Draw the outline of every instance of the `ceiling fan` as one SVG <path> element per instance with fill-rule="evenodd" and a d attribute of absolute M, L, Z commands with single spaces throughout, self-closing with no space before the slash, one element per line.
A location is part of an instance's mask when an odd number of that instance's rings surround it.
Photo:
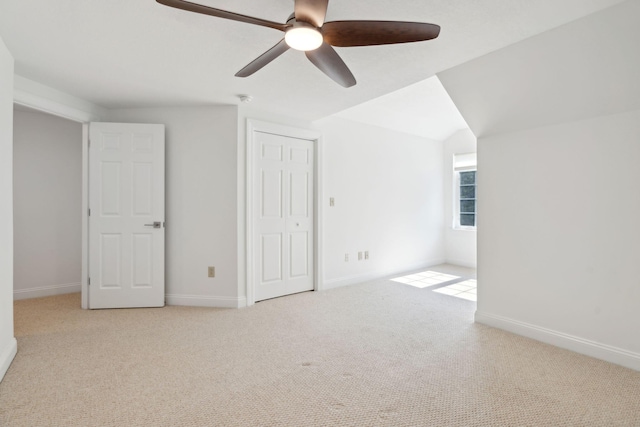
<path fill-rule="evenodd" d="M 294 12 L 284 24 L 247 16 L 182 0 L 156 0 L 161 4 L 183 10 L 276 29 L 285 32 L 284 38 L 274 46 L 236 73 L 236 77 L 247 77 L 259 70 L 291 48 L 304 51 L 308 59 L 320 70 L 340 85 L 350 87 L 357 83 L 354 76 L 332 46 L 343 47 L 380 45 L 423 41 L 437 38 L 441 29 L 438 25 L 426 23 L 391 21 L 361 21 L 355 20 L 324 22 L 329 0 L 294 0 Z"/>

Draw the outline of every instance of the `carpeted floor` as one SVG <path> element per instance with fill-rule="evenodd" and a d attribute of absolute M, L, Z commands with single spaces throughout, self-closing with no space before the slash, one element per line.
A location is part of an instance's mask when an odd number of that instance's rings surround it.
<path fill-rule="evenodd" d="M 640 426 L 640 373 L 474 323 L 475 303 L 384 279 L 319 293 L 305 293 L 259 303 L 252 307 L 238 310 L 176 307 L 90 311 L 80 310 L 79 294 L 19 301 L 15 305 L 15 321 L 19 352 L 0 386 L 0 426 L 469 426 Z"/>

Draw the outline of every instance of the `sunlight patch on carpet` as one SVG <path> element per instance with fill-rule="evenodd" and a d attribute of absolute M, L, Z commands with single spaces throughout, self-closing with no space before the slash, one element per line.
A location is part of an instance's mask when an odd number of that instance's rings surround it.
<path fill-rule="evenodd" d="M 456 297 L 472 301 L 477 301 L 477 281 L 474 279 L 470 279 L 465 281 L 460 282 L 433 290 L 435 292 Z"/>
<path fill-rule="evenodd" d="M 458 276 L 431 271 L 423 271 L 425 272 L 416 273 L 391 279 L 392 281 L 405 284 L 419 288 L 423 288 L 437 285 L 461 278 Z"/>

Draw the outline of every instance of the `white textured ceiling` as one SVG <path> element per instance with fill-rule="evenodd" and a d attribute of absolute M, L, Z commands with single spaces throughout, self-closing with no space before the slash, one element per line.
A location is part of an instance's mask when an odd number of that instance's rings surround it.
<path fill-rule="evenodd" d="M 392 46 L 336 48 L 359 82 L 355 87 L 345 89 L 331 81 L 305 59 L 301 52 L 289 51 L 251 77 L 243 79 L 233 77 L 236 72 L 280 40 L 283 34 L 275 30 L 187 12 L 163 6 L 151 0 L 0 0 L 0 35 L 16 60 L 16 73 L 22 76 L 107 108 L 175 105 L 235 104 L 238 94 L 252 94 L 254 107 L 305 120 L 318 119 L 426 79 L 443 70 L 622 1 L 618 0 L 404 0 L 331 0 L 326 20 L 370 19 L 419 21 L 439 24 L 442 28 L 440 37 L 432 41 Z M 293 0 L 199 0 L 202 4 L 284 23 L 293 8 Z"/>
<path fill-rule="evenodd" d="M 436 75 L 428 79 L 374 99 L 335 114 L 335 116 L 354 121 L 420 136 L 434 140 L 441 141 L 446 139 L 457 131 L 468 127 L 465 121 Z"/>

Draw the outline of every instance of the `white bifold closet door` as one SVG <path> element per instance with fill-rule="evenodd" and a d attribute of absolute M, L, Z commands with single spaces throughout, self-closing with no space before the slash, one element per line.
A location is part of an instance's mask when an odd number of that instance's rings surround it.
<path fill-rule="evenodd" d="M 255 223 L 254 265 L 255 300 L 257 301 L 314 289 L 314 242 L 314 145 L 312 141 L 255 131 L 254 141 L 255 165 L 254 178 L 255 198 L 253 202 Z"/>

